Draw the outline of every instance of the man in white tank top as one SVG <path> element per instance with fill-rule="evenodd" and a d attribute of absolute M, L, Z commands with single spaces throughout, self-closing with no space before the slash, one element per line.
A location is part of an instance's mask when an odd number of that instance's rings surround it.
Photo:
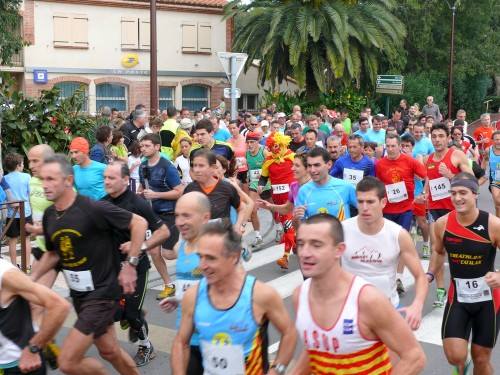
<path fill-rule="evenodd" d="M 403 261 L 415 279 L 415 287 L 416 291 L 413 303 L 409 306 L 399 310 L 405 313 L 407 322 L 413 330 L 418 329 L 422 318 L 422 310 L 428 290 L 428 284 L 426 276 L 420 262 L 415 246 L 409 233 L 399 225 L 383 217 L 383 209 L 387 201 L 384 184 L 377 178 L 369 176 L 360 181 L 356 188 L 356 192 L 358 203 L 358 216 L 347 220 L 342 223 L 345 235 L 346 249 L 342 256 L 342 267 L 349 272 L 362 277 L 373 284 L 389 298 L 394 307 L 399 308 L 399 298 L 396 288 L 396 272 L 399 259 Z"/>
<path fill-rule="evenodd" d="M 291 373 L 295 375 L 304 374 L 312 374 L 316 375 L 341 373 L 358 374 L 419 374 L 425 366 L 425 355 L 408 326 L 383 294 L 370 284 L 361 278 L 345 271 L 339 264 L 346 247 L 344 240 L 342 226 L 337 218 L 326 214 L 319 214 L 306 219 L 299 228 L 297 236 L 297 250 L 302 272 L 308 279 L 293 293 L 293 300 L 296 311 L 296 327 L 305 348 Z M 399 361 L 393 366 L 389 357 L 389 349 L 399 357 Z"/>

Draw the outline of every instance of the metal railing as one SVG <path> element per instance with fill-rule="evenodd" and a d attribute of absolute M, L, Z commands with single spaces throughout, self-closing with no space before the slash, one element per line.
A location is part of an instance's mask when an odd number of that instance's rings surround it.
<path fill-rule="evenodd" d="M 13 55 L 12 54 L 11 60 L 9 64 L 4 66 L 11 67 L 24 67 L 24 53 L 22 49 L 19 51 L 20 52 Z"/>
<path fill-rule="evenodd" d="M 21 255 L 21 270 L 26 273 L 28 266 L 26 263 L 26 232 L 25 228 L 26 220 L 24 207 L 26 202 L 22 201 L 9 201 L 0 204 L 0 209 L 2 212 L 2 218 L 3 216 L 3 212 L 6 208 L 10 208 L 13 210 L 11 215 L 12 217 L 8 218 L 5 225 L 2 229 L 1 239 L 2 243 L 6 237 L 6 233 L 14 221 L 17 214 L 19 212 L 20 237 Z M 3 225 L 3 219 L 2 222 Z"/>

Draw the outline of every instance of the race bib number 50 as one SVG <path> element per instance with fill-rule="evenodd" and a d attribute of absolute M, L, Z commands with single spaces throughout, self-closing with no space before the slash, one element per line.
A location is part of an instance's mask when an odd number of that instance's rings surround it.
<path fill-rule="evenodd" d="M 204 374 L 208 375 L 244 375 L 245 371 L 243 347 L 240 345 L 216 345 L 202 340 L 201 346 L 203 358 Z"/>

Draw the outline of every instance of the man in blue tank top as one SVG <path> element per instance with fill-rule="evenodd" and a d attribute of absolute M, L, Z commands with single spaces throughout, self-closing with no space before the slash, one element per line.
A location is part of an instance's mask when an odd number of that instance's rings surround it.
<path fill-rule="evenodd" d="M 490 182 L 489 189 L 492 195 L 495 207 L 496 215 L 498 217 L 500 217 L 500 131 L 498 130 L 492 134 L 493 145 L 490 147 L 489 152 L 484 156 L 486 157 L 490 172 Z"/>
<path fill-rule="evenodd" d="M 186 361 L 190 340 L 195 331 L 198 335 L 205 373 L 222 375 L 227 374 L 261 374 L 284 375 L 286 368 L 293 355 L 297 337 L 296 331 L 279 294 L 272 288 L 244 272 L 239 262 L 242 249 L 240 236 L 233 231 L 231 226 L 220 223 L 211 223 L 205 225 L 198 239 L 197 248 L 200 259 L 200 268 L 204 277 L 197 286 L 188 289 L 183 297 L 181 325 L 173 344 L 171 362 L 173 375 L 186 374 Z M 269 368 L 267 353 L 267 326 L 270 321 L 281 335 L 280 345 L 273 365 Z"/>
<path fill-rule="evenodd" d="M 182 299 L 186 290 L 199 282 L 203 276 L 199 267 L 199 258 L 196 248 L 198 237 L 204 224 L 208 222 L 210 218 L 211 207 L 209 199 L 203 193 L 197 192 L 189 192 L 184 195 L 178 200 L 175 210 L 176 225 L 181 235 L 181 239 L 177 243 L 172 251 L 165 251 L 164 256 L 168 259 L 177 259 L 176 266 L 176 295 L 172 298 L 165 298 L 160 302 L 160 306 L 165 312 L 169 313 L 177 309 L 176 328 L 178 330 L 181 319 L 181 309 L 177 308 Z M 190 349 L 188 366 L 187 371 L 188 374 L 203 374 L 203 370 L 201 354 L 199 347 L 199 341 L 197 335 L 193 334 L 190 341 Z"/>

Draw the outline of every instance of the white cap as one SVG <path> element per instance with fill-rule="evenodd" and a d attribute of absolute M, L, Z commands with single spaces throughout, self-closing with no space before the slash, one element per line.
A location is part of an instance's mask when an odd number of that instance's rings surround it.
<path fill-rule="evenodd" d="M 184 118 L 180 120 L 180 127 L 185 130 L 190 129 L 192 128 L 193 124 L 193 122 L 188 118 Z"/>
<path fill-rule="evenodd" d="M 265 127 L 263 126 L 269 127 L 269 122 L 266 120 L 262 120 L 260 123 L 261 127 Z"/>
<path fill-rule="evenodd" d="M 284 117 L 286 117 L 286 114 L 282 112 L 280 112 L 277 114 L 277 118 Z"/>

